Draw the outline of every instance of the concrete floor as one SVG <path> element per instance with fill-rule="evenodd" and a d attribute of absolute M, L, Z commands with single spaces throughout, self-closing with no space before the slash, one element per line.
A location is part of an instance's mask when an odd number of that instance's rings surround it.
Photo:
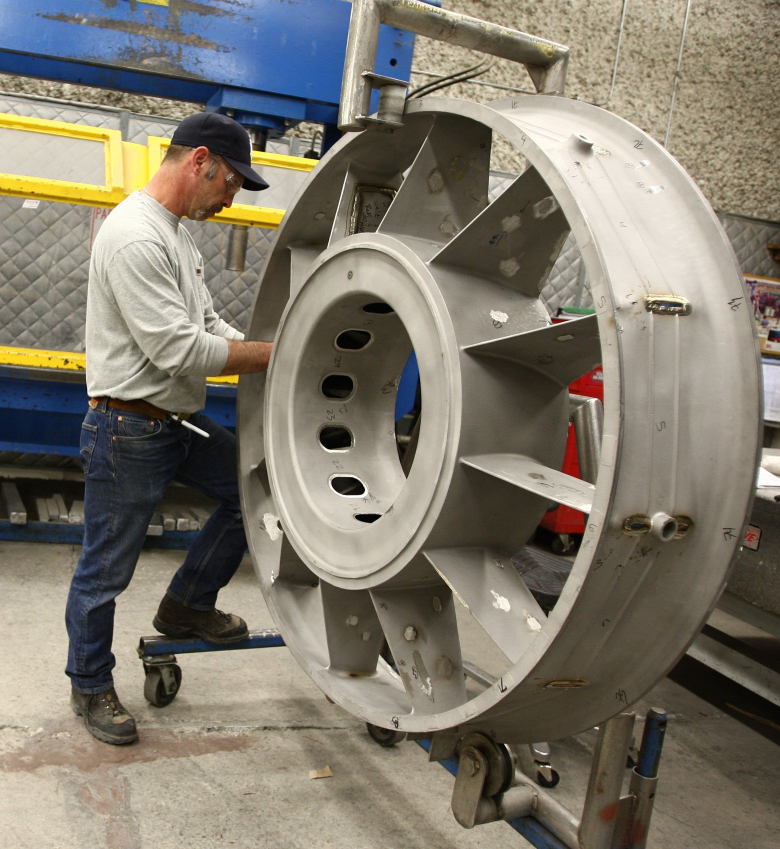
<path fill-rule="evenodd" d="M 0 542 L 0 641 L 0 846 L 18 849 L 68 849 L 87 846 L 110 849 L 209 849 L 224 846 L 258 849 L 313 847 L 353 849 L 461 849 L 529 846 L 511 827 L 500 823 L 463 831 L 448 811 L 453 778 L 412 742 L 382 750 L 366 734 L 364 725 L 326 701 L 284 648 L 180 657 L 184 678 L 178 698 L 164 710 L 149 706 L 143 698 L 143 670 L 135 652 L 139 636 L 152 633 L 151 618 L 182 553 L 154 550 L 143 554 L 132 586 L 119 602 L 115 640 L 117 690 L 137 719 L 141 741 L 128 747 L 112 747 L 94 740 L 68 708 L 69 684 L 63 673 L 66 647 L 63 616 L 68 583 L 78 557 L 79 547 Z M 667 679 L 637 707 L 640 715 L 653 703 L 671 713 L 649 849 L 776 849 L 780 843 L 780 760 L 776 746 Z M 553 792 L 577 812 L 584 796 L 595 731 L 553 744 L 553 758 L 563 780 Z M 221 597 L 220 606 L 245 616 L 251 628 L 273 627 L 248 561 Z M 334 777 L 309 781 L 309 771 L 329 765 Z"/>

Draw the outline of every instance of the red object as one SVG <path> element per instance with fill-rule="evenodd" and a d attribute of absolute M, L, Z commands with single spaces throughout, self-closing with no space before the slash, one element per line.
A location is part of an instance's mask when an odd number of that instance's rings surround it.
<path fill-rule="evenodd" d="M 545 514 L 540 524 L 544 528 L 558 534 L 583 534 L 585 529 L 584 524 L 584 514 L 565 505 L 561 505 L 555 510 Z M 598 398 L 603 402 L 603 369 L 599 367 L 572 383 L 569 388 L 571 393 L 584 396 Z M 574 477 L 580 477 L 576 445 L 576 439 L 573 424 L 569 424 L 568 436 L 562 471 Z"/>

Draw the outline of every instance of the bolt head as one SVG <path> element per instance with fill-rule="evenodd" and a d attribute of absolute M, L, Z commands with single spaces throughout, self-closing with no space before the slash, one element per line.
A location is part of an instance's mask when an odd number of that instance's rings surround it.
<path fill-rule="evenodd" d="M 465 762 L 464 764 L 466 768 L 468 775 L 474 777 L 480 770 L 480 765 L 478 760 L 472 755 L 468 754 L 464 760 Z"/>
<path fill-rule="evenodd" d="M 404 633 L 404 637 L 407 641 L 412 642 L 416 640 L 418 636 L 418 633 L 415 627 L 410 625 L 405 628 Z"/>

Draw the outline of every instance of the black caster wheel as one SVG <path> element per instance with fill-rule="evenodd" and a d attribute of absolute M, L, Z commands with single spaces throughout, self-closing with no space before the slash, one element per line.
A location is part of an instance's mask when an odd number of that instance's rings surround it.
<path fill-rule="evenodd" d="M 168 706 L 175 698 L 181 685 L 182 675 L 181 668 L 176 664 L 168 664 L 164 666 L 145 666 L 146 674 L 144 688 L 144 695 L 147 701 L 158 707 Z"/>
<path fill-rule="evenodd" d="M 372 739 L 381 746 L 389 748 L 402 741 L 405 738 L 406 734 L 392 729 L 387 729 L 367 723 L 366 724 L 367 730 Z"/>
<path fill-rule="evenodd" d="M 547 788 L 555 787 L 560 781 L 560 775 L 555 769 L 551 768 L 545 771 L 547 774 L 537 770 L 536 781 L 540 786 Z"/>

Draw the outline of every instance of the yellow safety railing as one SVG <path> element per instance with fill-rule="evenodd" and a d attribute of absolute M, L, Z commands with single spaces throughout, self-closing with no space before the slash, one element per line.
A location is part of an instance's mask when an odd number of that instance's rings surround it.
<path fill-rule="evenodd" d="M 145 185 L 159 168 L 170 141 L 164 138 L 149 137 L 146 146 L 122 141 L 120 131 L 42 119 L 4 114 L 0 113 L 0 129 L 95 142 L 102 145 L 105 164 L 105 178 L 102 184 L 90 184 L 0 172 L 0 194 L 85 205 L 112 208 L 133 192 Z M 230 208 L 224 210 L 212 219 L 227 224 L 238 224 L 273 229 L 278 227 L 286 210 L 243 204 L 235 204 Z M 310 172 L 317 164 L 316 160 L 271 153 L 253 152 L 252 164 L 273 168 L 303 172 Z"/>
<path fill-rule="evenodd" d="M 102 144 L 105 163 L 105 178 L 103 184 L 90 184 L 5 173 L 0 174 L 0 193 L 8 195 L 108 207 L 114 207 L 126 197 L 123 162 L 121 133 L 117 130 L 105 129 L 0 113 L 0 128 L 14 131 L 83 140 Z"/>
<path fill-rule="evenodd" d="M 80 372 L 84 373 L 86 369 L 86 355 L 82 353 L 75 353 L 5 346 L 0 346 L 0 365 L 63 370 Z M 207 378 L 208 382 L 218 384 L 238 384 L 238 375 Z"/>
<path fill-rule="evenodd" d="M 112 208 L 133 192 L 144 186 L 159 168 L 170 141 L 164 138 L 149 137 L 146 146 L 122 141 L 120 131 L 63 122 L 0 113 L 0 129 L 39 134 L 45 136 L 84 140 L 101 144 L 105 161 L 104 182 L 92 184 L 0 172 L 0 194 L 19 197 L 107 208 Z M 85 354 L 0 346 L 0 365 L 79 371 L 86 371 Z M 212 219 L 227 224 L 239 224 L 270 229 L 277 229 L 286 210 L 235 203 L 230 209 L 224 210 Z M 255 151 L 251 157 L 254 165 L 309 173 L 317 164 L 316 160 Z M 237 384 L 237 376 L 208 378 L 210 383 Z"/>

